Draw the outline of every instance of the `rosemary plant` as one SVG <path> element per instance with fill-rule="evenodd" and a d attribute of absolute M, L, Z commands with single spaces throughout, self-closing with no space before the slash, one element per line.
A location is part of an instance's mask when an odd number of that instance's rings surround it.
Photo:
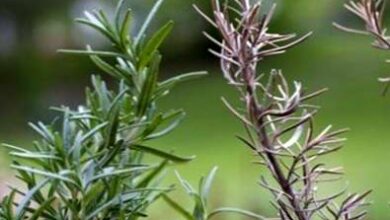
<path fill-rule="evenodd" d="M 213 16 L 210 17 L 196 7 L 198 12 L 218 30 L 223 40 L 218 40 L 205 32 L 205 36 L 220 47 L 220 51 L 209 50 L 219 58 L 222 71 L 229 84 L 238 90 L 242 104 L 242 108 L 234 108 L 225 98 L 223 101 L 227 107 L 242 123 L 248 136 L 238 138 L 249 147 L 258 158 L 258 164 L 266 167 L 272 178 L 261 177 L 259 184 L 269 190 L 274 197 L 272 203 L 278 213 L 278 219 L 289 220 L 333 219 L 342 220 L 364 219 L 367 211 L 360 209 L 366 204 L 364 200 L 370 191 L 360 194 L 349 194 L 339 205 L 335 202 L 344 192 L 339 192 L 323 197 L 320 191 L 324 183 L 338 179 L 342 172 L 340 167 L 328 168 L 323 162 L 323 157 L 341 149 L 344 138 L 340 137 L 346 130 L 333 130 L 330 125 L 320 132 L 316 132 L 313 120 L 318 108 L 306 102 L 326 91 L 322 90 L 306 94 L 301 83 L 295 81 L 291 84 L 287 81 L 280 70 L 272 70 L 270 74 L 260 74 L 259 64 L 267 57 L 282 54 L 288 49 L 304 41 L 311 33 L 297 39 L 295 34 L 285 34 L 270 33 L 268 28 L 275 8 L 275 4 L 265 16 L 260 0 L 253 4 L 248 0 L 237 0 L 222 4 L 217 0 L 212 0 Z"/>
<path fill-rule="evenodd" d="M 372 44 L 375 48 L 386 50 L 390 50 L 390 37 L 386 33 L 386 28 L 384 28 L 383 19 L 385 7 L 385 0 L 359 0 L 357 1 L 349 1 L 348 3 L 344 4 L 345 8 L 356 16 L 363 20 L 365 26 L 365 30 L 360 30 L 352 28 L 346 27 L 337 23 L 332 23 L 335 27 L 343 31 L 356 34 L 367 35 L 371 36 L 375 39 Z M 386 83 L 386 85 L 383 93 L 385 94 L 389 88 L 390 84 L 390 77 L 386 77 L 382 78 L 378 78 L 380 82 Z M 390 62 L 389 60 L 386 62 Z"/>
<path fill-rule="evenodd" d="M 161 187 L 161 180 L 164 175 L 164 170 L 170 163 L 183 163 L 191 161 L 194 157 L 180 157 L 167 151 L 147 146 L 146 142 L 163 136 L 172 131 L 184 117 L 182 109 L 165 112 L 158 111 L 157 100 L 169 93 L 170 89 L 179 82 L 205 74 L 203 71 L 181 75 L 164 81 L 158 81 L 161 58 L 159 47 L 172 29 L 172 22 L 167 23 L 149 37 L 145 33 L 163 0 L 158 0 L 138 32 L 131 35 L 132 13 L 124 8 L 124 0 L 118 3 L 113 21 L 109 20 L 104 11 L 85 12 L 85 18 L 77 19 L 78 22 L 95 30 L 107 38 L 112 43 L 112 51 L 95 51 L 90 45 L 84 50 L 60 50 L 61 53 L 84 55 L 89 56 L 95 65 L 114 79 L 116 88 L 111 90 L 99 76 L 92 76 L 92 87 L 86 89 L 86 101 L 75 110 L 64 106 L 52 108 L 61 114 L 62 122 L 55 120 L 47 125 L 41 122 L 29 124 L 39 136 L 39 140 L 35 141 L 31 148 L 26 148 L 4 144 L 12 158 L 12 168 L 16 170 L 16 177 L 26 186 L 21 188 L 10 185 L 10 193 L 2 200 L 0 208 L 0 218 L 5 220 L 36 219 L 70 220 L 136 219 L 147 216 L 146 210 L 157 198 L 173 189 L 169 187 Z M 144 158 L 149 155 L 160 158 L 156 164 L 147 162 Z"/>

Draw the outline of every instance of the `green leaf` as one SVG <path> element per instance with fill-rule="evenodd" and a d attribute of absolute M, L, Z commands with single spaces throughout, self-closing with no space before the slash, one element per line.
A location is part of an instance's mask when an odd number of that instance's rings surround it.
<path fill-rule="evenodd" d="M 157 80 L 159 72 L 159 67 L 161 60 L 161 56 L 159 55 L 155 55 L 155 57 L 152 63 L 152 66 L 148 69 L 145 81 L 144 81 L 140 95 L 138 104 L 137 109 L 137 116 L 142 117 L 144 116 L 147 111 L 149 106 L 150 106 L 152 98 L 153 98 L 153 94 L 157 84 Z"/>
<path fill-rule="evenodd" d="M 11 168 L 18 170 L 24 171 L 31 174 L 35 174 L 60 180 L 71 183 L 76 184 L 73 180 L 63 176 L 64 175 L 49 172 L 47 171 L 37 169 L 29 167 L 16 165 L 11 165 Z"/>
<path fill-rule="evenodd" d="M 115 198 L 111 200 L 110 200 L 102 205 L 98 207 L 90 214 L 86 217 L 86 220 L 93 219 L 102 212 L 103 212 L 103 210 L 107 209 L 114 204 L 117 200 L 118 202 L 119 198 Z"/>
<path fill-rule="evenodd" d="M 101 79 L 101 77 L 95 75 L 93 76 L 92 77 L 92 83 L 95 90 L 95 92 L 97 96 L 95 100 L 94 107 L 94 112 L 97 116 L 98 117 L 103 118 L 107 115 L 110 108 L 110 101 L 111 97 L 110 96 L 110 92 L 107 87 L 105 82 Z"/>
<path fill-rule="evenodd" d="M 173 22 L 168 22 L 168 23 L 158 30 L 151 38 L 147 43 L 144 48 L 142 48 L 140 55 L 139 67 L 138 69 L 140 70 L 147 66 L 152 59 L 155 54 L 160 46 L 171 31 L 173 27 Z"/>
<path fill-rule="evenodd" d="M 137 188 L 142 188 L 148 186 L 150 182 L 156 178 L 164 169 L 167 165 L 168 164 L 168 160 L 164 160 L 164 161 L 160 163 L 160 165 L 153 170 L 146 176 L 137 184 Z"/>
<path fill-rule="evenodd" d="M 85 134 L 84 135 L 77 138 L 76 139 L 76 140 L 70 151 L 73 152 L 73 158 L 75 161 L 77 165 L 77 167 L 80 167 L 81 156 L 81 152 L 85 142 L 90 139 L 97 133 L 105 127 L 107 126 L 108 122 L 104 122 L 104 123 L 98 125 L 90 130 Z"/>
<path fill-rule="evenodd" d="M 91 55 L 90 57 L 93 62 L 98 67 L 106 73 L 112 76 L 117 79 L 120 79 L 121 74 L 117 69 L 106 62 L 99 57 L 100 56 L 95 55 Z M 87 50 L 91 52 L 92 52 L 91 46 L 90 48 L 88 45 Z"/>
<path fill-rule="evenodd" d="M 161 6 L 164 0 L 157 0 L 153 7 L 149 13 L 141 28 L 138 32 L 138 33 L 135 38 L 135 45 L 138 45 L 142 38 L 144 37 L 145 33 L 154 17 Z"/>
<path fill-rule="evenodd" d="M 186 114 L 182 111 L 178 111 L 171 114 L 162 118 L 162 122 L 165 121 L 169 120 L 173 118 L 174 120 L 165 128 L 146 136 L 145 140 L 149 140 L 158 138 L 164 136 L 174 130 L 181 122 L 184 118 Z"/>
<path fill-rule="evenodd" d="M 49 130 L 42 122 L 38 122 L 38 124 L 36 125 L 32 123 L 29 123 L 29 126 L 34 129 L 37 133 L 41 135 L 41 137 L 49 143 L 53 144 L 54 142 L 54 137 L 52 133 Z"/>
<path fill-rule="evenodd" d="M 209 174 L 204 181 L 202 185 L 200 191 L 201 189 L 200 193 L 204 203 L 206 203 L 207 199 L 208 199 L 212 184 L 215 177 L 216 173 L 218 169 L 218 167 L 214 167 L 210 172 Z"/>
<path fill-rule="evenodd" d="M 91 138 L 102 129 L 106 127 L 108 124 L 108 122 L 104 122 L 100 124 L 90 130 L 84 135 L 82 137 L 80 141 L 80 144 L 84 143 L 86 141 Z"/>
<path fill-rule="evenodd" d="M 161 113 L 156 116 L 155 117 L 151 122 L 149 125 L 150 126 L 147 126 L 142 135 L 145 137 L 146 137 L 157 129 L 159 125 L 163 122 L 163 115 Z"/>
<path fill-rule="evenodd" d="M 69 108 L 65 108 L 64 111 L 62 130 L 62 133 L 63 145 L 66 150 L 69 150 L 71 146 L 71 142 L 72 138 L 71 131 L 70 112 Z M 54 139 L 56 139 L 56 144 L 58 141 L 58 137 Z"/>
<path fill-rule="evenodd" d="M 177 84 L 182 82 L 194 79 L 207 75 L 208 73 L 204 71 L 201 71 L 197 72 L 193 72 L 179 75 L 171 78 L 163 82 L 159 83 L 158 88 L 160 90 L 168 90 L 170 89 Z"/>
<path fill-rule="evenodd" d="M 6 220 L 14 220 L 15 218 L 13 204 L 14 206 L 15 197 L 17 192 L 16 190 L 12 190 L 8 195 L 3 198 L 1 205 L 1 209 L 6 217 Z"/>
<path fill-rule="evenodd" d="M 84 11 L 84 14 L 86 18 L 87 18 L 89 22 L 99 27 L 104 28 L 104 26 L 101 22 L 95 15 L 96 14 L 91 14 L 90 12 L 86 11 Z"/>
<path fill-rule="evenodd" d="M 23 198 L 19 204 L 16 210 L 16 215 L 17 219 L 22 219 L 23 215 L 25 211 L 25 208 L 29 205 L 31 201 L 33 196 L 42 188 L 49 182 L 50 178 L 45 178 L 44 180 L 37 184 L 25 194 Z"/>
<path fill-rule="evenodd" d="M 119 123 L 120 123 L 119 117 L 120 111 L 121 105 L 120 107 L 121 101 L 122 99 L 128 90 L 127 89 L 122 91 L 115 97 L 115 98 L 112 102 L 108 111 L 107 119 L 108 123 L 107 129 L 106 130 L 106 134 L 104 138 L 105 139 L 105 143 L 104 147 L 107 148 L 111 146 L 114 146 L 118 132 Z"/>
<path fill-rule="evenodd" d="M 106 37 L 111 41 L 114 42 L 116 41 L 114 36 L 109 32 L 100 24 L 93 22 L 90 20 L 84 19 L 80 18 L 82 19 L 76 19 L 76 22 L 83 24 L 92 28 L 99 32 Z"/>
<path fill-rule="evenodd" d="M 8 144 L 3 143 L 2 146 L 11 150 L 14 150 L 25 153 L 29 153 L 31 152 L 27 150 L 20 147 Z"/>
<path fill-rule="evenodd" d="M 44 217 L 52 219 L 56 219 L 55 216 L 48 216 L 45 212 L 45 210 L 50 208 L 52 202 L 54 202 L 56 198 L 55 197 L 51 197 L 47 199 L 42 203 L 38 205 L 40 206 L 38 208 L 34 210 L 33 215 L 28 219 L 33 220 L 38 220 L 40 218 Z"/>
<path fill-rule="evenodd" d="M 122 175 L 127 175 L 131 173 L 136 172 L 143 171 L 151 169 L 151 167 L 147 166 L 142 166 L 138 167 L 134 167 L 125 169 L 113 170 L 115 169 L 103 171 L 103 173 L 92 177 L 88 182 L 88 184 L 94 181 L 105 178 L 110 177 Z"/>
<path fill-rule="evenodd" d="M 100 196 L 106 192 L 106 185 L 103 183 L 105 182 L 97 182 L 95 183 L 89 187 L 87 193 L 86 191 L 82 199 L 85 204 L 93 204 L 93 201 L 99 198 L 100 198 Z M 87 184 L 86 182 L 85 185 Z"/>
<path fill-rule="evenodd" d="M 26 152 L 28 153 L 20 152 L 10 152 L 9 154 L 12 156 L 27 159 L 49 159 L 58 160 L 62 160 L 62 158 L 49 154 L 38 153 L 34 152 Z"/>
<path fill-rule="evenodd" d="M 55 141 L 54 148 L 55 152 L 57 153 L 59 157 L 64 158 L 68 157 L 67 156 L 67 151 L 71 148 L 68 146 L 66 146 L 70 148 L 65 148 L 65 146 L 63 142 L 65 137 L 63 136 L 61 137 L 60 133 L 56 132 L 55 131 L 54 136 Z"/>
<path fill-rule="evenodd" d="M 125 47 L 130 39 L 129 36 L 129 34 L 131 26 L 131 22 L 132 18 L 131 15 L 131 11 L 130 9 L 126 11 L 126 12 L 122 26 L 120 30 L 120 35 L 122 46 L 124 46 Z"/>
<path fill-rule="evenodd" d="M 108 19 L 104 11 L 100 9 L 100 10 L 94 12 L 95 17 L 99 20 L 106 30 L 114 36 L 114 39 L 117 34 L 115 31 L 115 29 L 111 24 Z M 117 41 L 112 41 L 115 42 Z M 116 38 L 115 40 L 117 40 Z"/>
<path fill-rule="evenodd" d="M 169 153 L 153 148 L 141 145 L 131 145 L 130 148 L 131 149 L 138 151 L 147 153 L 163 158 L 176 163 L 185 163 L 193 160 L 194 158 L 195 160 L 195 156 L 187 157 L 180 157 L 173 154 Z"/>
<path fill-rule="evenodd" d="M 175 173 L 180 183 L 186 191 L 187 193 L 188 194 L 192 196 L 192 195 L 197 194 L 193 187 L 183 178 L 182 177 L 177 170 L 176 172 L 175 170 Z"/>
<path fill-rule="evenodd" d="M 164 194 L 163 193 L 162 197 L 165 202 L 176 211 L 183 217 L 188 220 L 195 220 L 195 218 L 191 215 L 192 214 L 183 208 L 183 207 L 168 196 Z"/>
<path fill-rule="evenodd" d="M 77 50 L 65 49 L 61 49 L 56 51 L 59 53 L 75 55 L 88 56 L 89 56 L 93 55 L 101 57 L 112 57 L 114 58 L 121 57 L 126 59 L 129 58 L 125 55 L 119 53 L 108 51 L 97 51 L 90 49 L 92 50 Z"/>
<path fill-rule="evenodd" d="M 197 220 L 206 220 L 207 218 L 206 208 L 204 203 L 203 202 L 202 198 L 198 194 L 194 194 L 192 195 L 195 201 L 195 207 L 193 213 L 194 218 Z"/>
<path fill-rule="evenodd" d="M 119 0 L 116 6 L 115 15 L 115 24 L 118 31 L 119 32 L 121 24 L 120 25 L 121 12 L 124 5 L 125 0 Z"/>
<path fill-rule="evenodd" d="M 72 200 L 68 199 L 66 195 L 64 195 L 65 192 L 58 190 L 56 191 L 58 192 L 56 192 L 60 198 L 62 200 L 60 200 L 63 205 L 66 206 L 66 207 L 70 212 L 77 213 L 80 211 L 77 206 L 77 204 L 73 203 Z M 62 215 L 62 213 L 57 213 L 60 215 Z M 61 219 L 66 219 L 65 217 Z"/>

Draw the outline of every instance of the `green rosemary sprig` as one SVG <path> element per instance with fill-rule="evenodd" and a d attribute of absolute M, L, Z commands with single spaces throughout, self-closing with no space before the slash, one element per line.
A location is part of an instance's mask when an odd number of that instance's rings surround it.
<path fill-rule="evenodd" d="M 5 144 L 4 147 L 8 148 L 13 161 L 11 167 L 17 172 L 16 177 L 24 184 L 25 188 L 10 186 L 11 192 L 1 201 L 0 218 L 9 220 L 30 219 L 77 220 L 129 219 L 130 220 L 148 216 L 145 209 L 163 194 L 171 191 L 173 187 L 162 187 L 161 182 L 166 166 L 172 163 L 187 163 L 195 157 L 180 157 L 168 151 L 148 146 L 146 141 L 158 138 L 171 132 L 185 116 L 183 110 L 173 110 L 162 113 L 158 108 L 156 101 L 166 95 L 176 84 L 205 74 L 205 72 L 197 72 L 180 75 L 164 81 L 159 81 L 160 66 L 162 57 L 158 50 L 173 27 L 172 21 L 167 23 L 149 37 L 145 34 L 153 18 L 161 5 L 162 0 L 158 0 L 141 28 L 134 38 L 131 32 L 132 18 L 131 10 L 124 9 L 124 0 L 118 2 L 113 22 L 108 19 L 105 12 L 100 10 L 85 13 L 85 18 L 77 19 L 79 23 L 88 26 L 101 34 L 111 42 L 113 48 L 109 51 L 97 51 L 88 45 L 85 50 L 59 50 L 62 53 L 88 56 L 99 69 L 115 79 L 116 89 L 109 88 L 100 76 L 92 76 L 92 87 L 86 89 L 86 101 L 75 110 L 65 106 L 52 108 L 60 113 L 63 122 L 56 120 L 49 124 L 40 123 L 29 123 L 40 138 L 34 142 L 31 149 Z M 148 155 L 159 158 L 158 163 L 149 163 L 143 158 Z"/>

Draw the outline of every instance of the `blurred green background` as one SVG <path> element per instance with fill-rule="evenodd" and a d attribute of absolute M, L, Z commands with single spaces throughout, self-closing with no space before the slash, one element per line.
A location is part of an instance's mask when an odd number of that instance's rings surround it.
<path fill-rule="evenodd" d="M 363 191 L 368 188 L 375 190 L 370 199 L 375 203 L 370 208 L 369 219 L 389 219 L 390 179 L 388 172 L 390 168 L 390 97 L 381 97 L 381 86 L 377 81 L 377 77 L 386 75 L 389 68 L 384 61 L 388 56 L 386 52 L 372 49 L 369 45 L 370 40 L 366 37 L 354 36 L 339 32 L 331 26 L 332 20 L 358 27 L 358 21 L 345 13 L 340 0 L 280 0 L 271 30 L 284 33 L 295 32 L 299 34 L 314 30 L 314 35 L 305 43 L 283 55 L 267 59 L 263 64 L 263 71 L 268 72 L 273 68 L 282 69 L 289 79 L 303 81 L 308 89 L 327 87 L 331 90 L 315 102 L 323 107 L 317 119 L 318 130 L 331 123 L 338 128 L 347 127 L 352 128 L 345 148 L 329 159 L 329 163 L 344 166 L 347 174 L 342 183 L 350 186 L 351 190 Z M 235 90 L 226 86 L 221 76 L 216 59 L 206 52 L 210 45 L 200 32 L 211 28 L 195 13 L 191 6 L 194 2 L 208 11 L 209 0 L 166 0 L 155 23 L 156 27 L 169 19 L 175 20 L 176 28 L 163 48 L 164 58 L 163 77 L 193 70 L 209 70 L 209 76 L 177 87 L 161 104 L 165 108 L 184 108 L 189 116 L 176 131 L 153 145 L 175 150 L 184 155 L 197 155 L 197 159 L 189 165 L 177 167 L 181 174 L 195 184 L 201 175 L 206 173 L 215 165 L 220 167 L 213 194 L 213 205 L 238 206 L 272 216 L 274 212 L 269 202 L 269 194 L 256 183 L 264 171 L 251 163 L 254 156 L 233 136 L 241 131 L 240 125 L 221 104 L 220 97 L 236 98 Z M 27 121 L 48 121 L 55 116 L 47 107 L 62 104 L 74 106 L 83 101 L 83 89 L 89 82 L 89 75 L 100 72 L 85 58 L 64 56 L 56 53 L 57 48 L 81 48 L 88 42 L 101 49 L 109 46 L 102 38 L 90 30 L 73 23 L 73 18 L 81 16 L 83 11 L 98 8 L 111 9 L 115 2 L 107 0 L 68 0 L 64 1 L 42 0 L 38 1 L 24 0 L 0 0 L 0 110 L 0 141 L 28 146 L 34 135 L 26 125 Z M 153 0 L 128 0 L 134 11 L 138 25 L 152 4 Z M 158 203 L 153 209 L 153 219 L 177 219 L 176 215 L 170 215 L 167 206 Z M 8 160 L 6 152 L 2 151 L 0 172 L 2 192 L 11 171 L 7 168 Z M 183 204 L 190 204 L 180 189 L 176 194 L 181 197 Z M 325 191 L 335 191 L 337 186 L 332 185 Z M 172 173 L 168 180 L 175 180 Z M 264 0 L 266 4 L 272 0 Z"/>

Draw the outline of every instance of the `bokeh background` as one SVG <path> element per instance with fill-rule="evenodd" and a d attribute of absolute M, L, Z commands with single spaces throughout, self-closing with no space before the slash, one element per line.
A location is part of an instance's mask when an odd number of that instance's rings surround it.
<path fill-rule="evenodd" d="M 349 127 L 348 140 L 343 150 L 329 158 L 327 162 L 344 166 L 347 174 L 342 183 L 348 185 L 352 190 L 361 191 L 368 188 L 375 190 L 370 199 L 375 203 L 370 208 L 369 219 L 389 219 L 390 185 L 390 97 L 380 96 L 382 86 L 377 82 L 377 77 L 386 75 L 390 68 L 383 62 L 390 54 L 370 48 L 370 38 L 351 35 L 337 31 L 331 26 L 332 20 L 358 27 L 359 21 L 352 16 L 346 14 L 341 0 L 277 0 L 278 5 L 271 31 L 304 33 L 314 30 L 314 35 L 305 43 L 283 55 L 267 59 L 263 64 L 262 70 L 267 73 L 273 68 L 282 69 L 289 79 L 303 81 L 309 90 L 327 87 L 331 90 L 315 102 L 323 107 L 316 121 L 318 129 L 330 124 L 338 128 Z M 209 7 L 209 0 L 166 0 L 155 22 L 156 27 L 169 19 L 176 21 L 175 30 L 163 47 L 164 59 L 163 77 L 194 70 L 209 70 L 209 76 L 177 87 L 172 94 L 161 102 L 163 108 L 184 108 L 188 114 L 187 118 L 175 132 L 152 145 L 164 147 L 185 155 L 197 154 L 197 159 L 189 165 L 176 167 L 182 175 L 195 184 L 201 175 L 206 173 L 215 165 L 220 167 L 212 197 L 212 206 L 238 206 L 270 216 L 275 213 L 269 202 L 269 194 L 256 183 L 264 171 L 251 163 L 254 159 L 251 154 L 233 135 L 241 132 L 240 125 L 221 104 L 220 97 L 235 98 L 235 90 L 226 86 L 221 76 L 216 59 L 206 52 L 211 45 L 200 33 L 211 28 L 195 13 L 191 6 L 194 2 L 207 11 Z M 110 0 L 68 0 L 64 1 L 42 0 L 0 0 L 0 141 L 28 147 L 34 136 L 26 125 L 27 121 L 49 121 L 56 115 L 47 108 L 62 104 L 74 106 L 83 101 L 84 86 L 89 85 L 89 75 L 100 72 L 86 58 L 65 56 L 56 53 L 57 48 L 82 48 L 88 42 L 99 48 L 109 47 L 105 40 L 95 33 L 74 23 L 73 19 L 82 15 L 82 11 L 98 8 L 112 9 L 115 2 Z M 154 0 L 129 0 L 129 5 L 133 8 L 138 26 L 152 4 Z M 164 204 L 158 204 L 153 209 L 153 216 L 149 219 L 179 219 Z M 9 162 L 6 152 L 1 150 L 0 175 L 2 188 L 12 173 L 7 166 Z M 176 193 L 183 204 L 191 204 L 180 190 Z M 333 191 L 340 187 L 332 185 L 325 191 Z M 172 173 L 167 180 L 175 181 Z M 268 4 L 272 0 L 263 0 Z"/>

